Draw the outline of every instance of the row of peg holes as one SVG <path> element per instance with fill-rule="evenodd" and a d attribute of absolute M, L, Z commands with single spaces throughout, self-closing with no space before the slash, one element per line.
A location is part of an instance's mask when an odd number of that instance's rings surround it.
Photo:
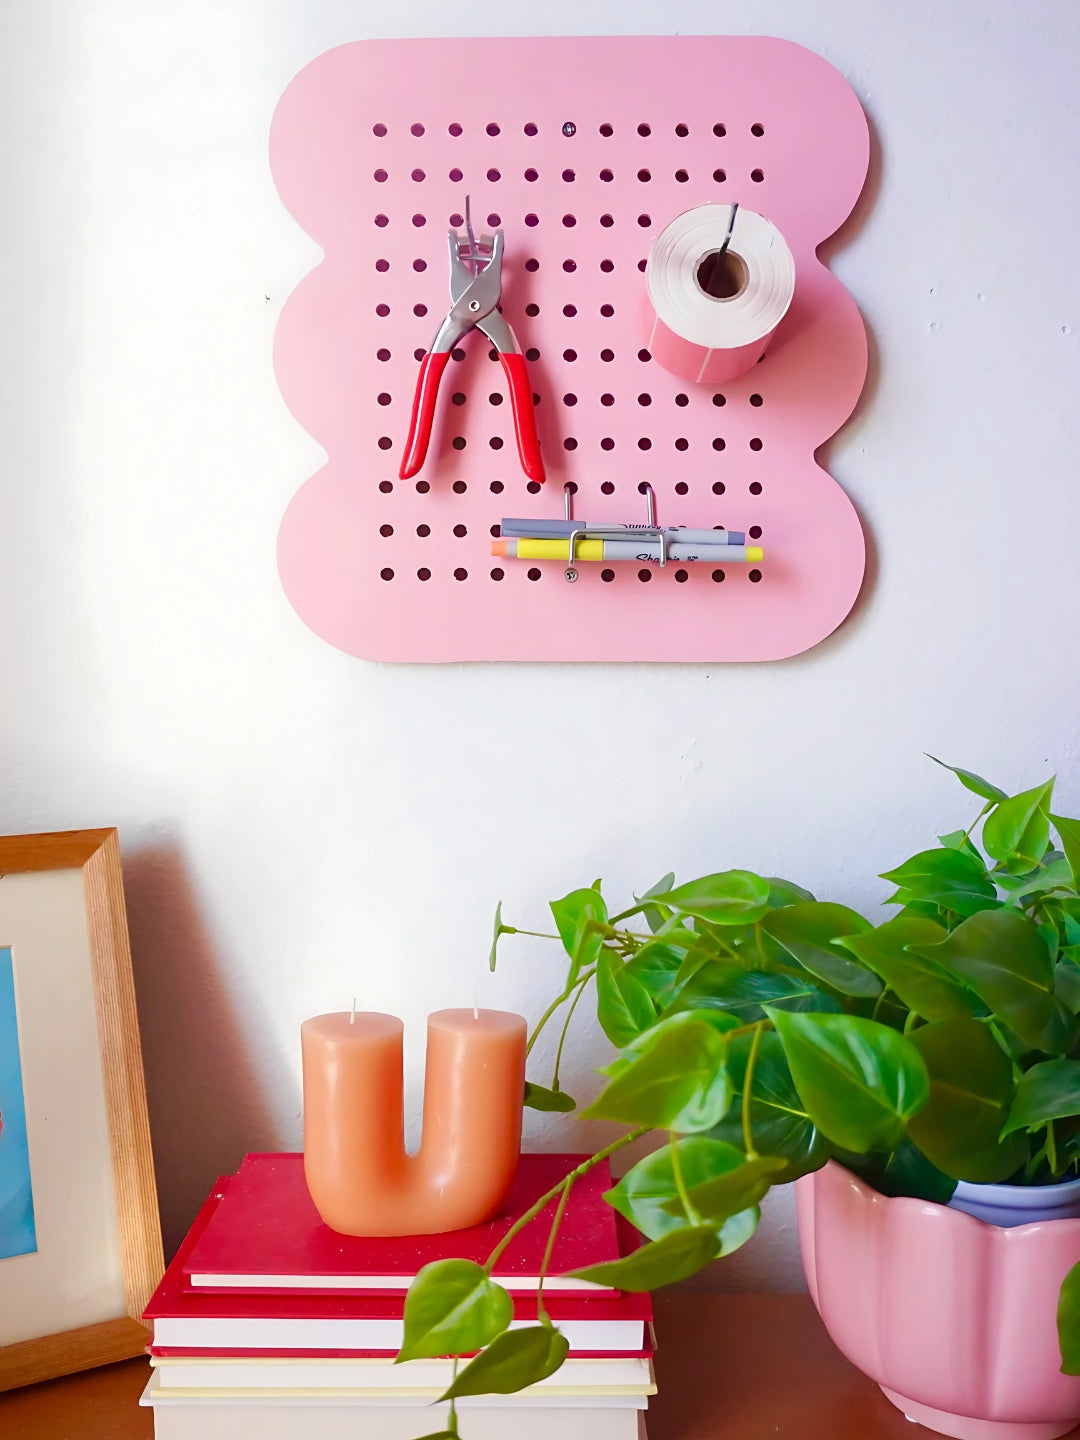
<path fill-rule="evenodd" d="M 638 581 L 645 583 L 651 581 L 654 573 L 659 567 L 641 569 L 637 573 Z M 380 578 L 385 582 L 393 581 L 396 577 L 396 572 L 392 568 L 386 567 L 380 571 Z M 542 571 L 535 566 L 526 571 L 528 580 L 535 582 L 542 578 Z M 493 567 L 489 573 L 492 580 L 499 581 L 504 579 L 506 572 L 500 567 Z M 602 581 L 609 583 L 616 578 L 615 571 L 606 567 L 600 572 Z M 455 580 L 462 582 L 469 578 L 468 571 L 459 566 L 453 572 Z M 432 572 L 426 567 L 420 567 L 417 571 L 417 578 L 423 582 L 430 580 Z M 675 582 L 684 583 L 689 577 L 689 572 L 683 569 L 674 570 Z M 748 571 L 748 579 L 753 583 L 759 583 L 763 573 L 755 568 Z M 725 580 L 725 571 L 715 568 L 711 573 L 712 581 L 719 583 Z"/>
<path fill-rule="evenodd" d="M 486 170 L 486 180 L 494 185 L 502 179 L 502 172 L 493 167 Z M 462 169 L 454 167 L 448 173 L 448 178 L 453 184 L 461 183 L 465 177 Z M 415 168 L 409 173 L 413 183 L 423 183 L 428 176 L 422 168 Z M 378 183 L 386 183 L 390 177 L 387 170 L 380 168 L 373 171 L 373 179 Z M 523 178 L 531 184 L 539 179 L 539 172 L 531 166 L 523 172 Z M 647 183 L 653 179 L 652 172 L 647 168 L 642 168 L 637 171 L 638 182 Z M 604 183 L 614 182 L 615 173 L 606 167 L 599 172 L 598 177 Z M 727 172 L 720 167 L 711 172 L 715 183 L 724 183 L 727 179 Z M 687 183 L 691 178 L 689 172 L 684 169 L 674 171 L 674 178 L 679 183 Z M 562 181 L 572 184 L 578 176 L 573 169 L 564 169 L 561 173 Z M 750 179 L 756 184 L 764 181 L 764 173 L 759 167 L 750 171 Z M 489 217 L 489 223 L 497 226 L 500 222 L 498 217 Z M 571 216 L 568 223 L 576 223 Z"/>
<path fill-rule="evenodd" d="M 727 487 L 724 481 L 714 481 L 711 486 L 712 493 L 719 496 L 726 493 Z M 420 480 L 415 483 L 416 493 L 425 494 L 429 493 L 431 486 L 427 480 Z M 452 486 L 453 492 L 460 495 L 467 492 L 468 486 L 464 480 L 456 480 Z M 599 488 L 604 495 L 614 494 L 616 487 L 612 481 L 604 481 Z M 764 492 L 761 482 L 753 481 L 747 487 L 749 493 L 756 496 Z M 392 493 L 394 489 L 394 481 L 384 480 L 379 483 L 380 492 L 386 494 Z M 489 489 L 495 494 L 501 494 L 505 487 L 501 480 L 490 481 Z M 676 494 L 683 495 L 689 493 L 689 485 L 685 482 L 679 481 L 674 488 Z M 538 481 L 529 481 L 526 488 L 530 494 L 538 494 L 542 487 Z"/>
<path fill-rule="evenodd" d="M 463 436 L 455 436 L 451 441 L 451 447 L 458 452 L 467 449 L 467 439 Z M 637 448 L 642 451 L 650 451 L 653 447 L 653 440 L 646 435 L 637 439 Z M 576 437 L 569 436 L 563 439 L 562 446 L 568 452 L 576 451 L 579 443 Z M 677 437 L 674 443 L 675 450 L 682 453 L 690 449 L 690 442 L 684 437 Z M 609 452 L 615 449 L 615 441 L 613 437 L 604 437 L 599 441 L 601 450 Z M 380 450 L 387 451 L 393 448 L 393 439 L 389 436 L 381 436 L 377 442 Z M 493 436 L 488 440 L 489 447 L 495 450 L 503 449 L 505 442 L 502 436 Z M 715 437 L 712 441 L 712 450 L 718 453 L 726 450 L 726 441 L 721 437 Z M 749 448 L 756 453 L 764 447 L 759 437 L 754 437 L 749 443 Z M 465 482 L 454 482 L 463 486 Z M 567 401 L 572 397 L 564 397 Z"/>
<path fill-rule="evenodd" d="M 391 538 L 395 533 L 394 525 L 385 522 L 379 528 L 379 533 L 384 538 Z M 421 538 L 428 538 L 431 534 L 431 526 L 425 523 L 416 526 L 416 535 Z M 465 538 L 469 531 L 464 524 L 458 523 L 453 526 L 453 533 L 456 538 Z M 752 526 L 747 533 L 750 539 L 755 540 L 762 538 L 763 532 L 761 526 Z M 490 526 L 490 534 L 495 538 L 499 538 L 501 534 L 501 527 L 497 524 Z M 718 530 L 726 528 L 720 525 L 712 527 Z"/>
<path fill-rule="evenodd" d="M 643 213 L 637 216 L 636 224 L 645 230 L 653 225 L 652 216 Z M 497 213 L 490 213 L 485 221 L 494 230 L 502 225 L 502 217 Z M 427 217 L 419 212 L 411 216 L 412 226 L 422 229 L 427 223 Z M 599 216 L 599 224 L 604 228 L 612 228 L 616 220 L 609 212 Z M 460 228 L 464 223 L 464 217 L 456 212 L 447 218 L 451 228 Z M 390 225 L 389 216 L 379 212 L 374 218 L 374 224 L 381 229 Z M 539 216 L 531 212 L 522 217 L 526 226 L 532 228 L 539 224 Z M 569 229 L 577 225 L 577 217 L 571 214 L 562 216 L 562 224 Z M 569 273 L 577 269 L 576 262 L 572 260 L 563 261 L 563 269 Z M 764 175 L 760 172 L 753 172 L 751 179 L 764 180 Z M 638 268 L 644 272 L 646 262 L 641 259 Z M 537 269 L 537 264 L 530 267 L 527 263 L 526 268 Z"/>
<path fill-rule="evenodd" d="M 652 126 L 645 121 L 637 125 L 637 134 L 644 139 L 652 135 Z M 684 122 L 674 125 L 675 136 L 686 139 L 690 134 L 690 129 Z M 611 123 L 603 123 L 598 128 L 599 134 L 607 139 L 616 133 Z M 535 123 L 529 122 L 523 126 L 523 134 L 533 138 L 539 134 L 539 128 Z M 714 137 L 723 138 L 728 134 L 726 125 L 718 122 L 711 127 Z M 460 123 L 454 122 L 447 126 L 448 134 L 456 138 L 465 133 Z M 375 123 L 371 129 L 377 138 L 384 138 L 388 133 L 388 127 L 382 123 Z M 501 128 L 496 122 L 489 122 L 485 127 L 486 134 L 494 138 L 501 134 Z M 418 138 L 426 134 L 426 128 L 422 123 L 416 122 L 410 126 L 410 133 Z M 764 137 L 765 129 L 761 123 L 755 122 L 748 127 L 755 138 Z M 569 138 L 576 133 L 576 125 L 568 121 L 561 126 L 561 133 Z"/>

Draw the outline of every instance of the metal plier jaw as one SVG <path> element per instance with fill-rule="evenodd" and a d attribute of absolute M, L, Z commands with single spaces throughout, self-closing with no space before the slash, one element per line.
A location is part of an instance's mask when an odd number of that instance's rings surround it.
<path fill-rule="evenodd" d="M 537 437 L 531 387 L 525 361 L 509 323 L 499 313 L 504 236 L 501 228 L 491 237 L 484 236 L 475 252 L 469 246 L 469 260 L 483 267 L 474 273 L 463 256 L 463 243 L 455 230 L 448 231 L 451 306 L 437 333 L 434 342 L 420 364 L 408 436 L 398 476 L 409 479 L 421 470 L 429 446 L 439 385 L 453 349 L 471 328 L 478 328 L 496 349 L 507 379 L 520 462 L 528 478 L 543 483 L 545 474 Z"/>

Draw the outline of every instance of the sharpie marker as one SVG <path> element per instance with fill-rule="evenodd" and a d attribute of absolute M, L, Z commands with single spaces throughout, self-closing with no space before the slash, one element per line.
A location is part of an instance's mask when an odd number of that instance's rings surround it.
<path fill-rule="evenodd" d="M 658 544 L 629 538 L 612 540 L 586 539 L 577 542 L 574 549 L 574 561 L 622 561 L 659 562 Z M 671 561 L 686 562 L 700 561 L 710 563 L 761 562 L 764 551 L 759 547 L 719 544 L 703 545 L 674 542 L 666 546 L 666 558 Z M 491 542 L 492 556 L 530 560 L 551 560 L 570 561 L 569 541 L 552 538 L 508 538 Z"/>
<path fill-rule="evenodd" d="M 576 531 L 595 529 L 625 532 L 629 536 L 648 527 L 643 525 L 596 523 L 550 519 L 507 518 L 501 521 L 500 526 L 503 537 L 532 538 L 566 538 Z M 663 527 L 665 538 L 672 542 L 699 544 L 728 544 L 741 545 L 745 543 L 745 533 L 720 529 L 692 529 L 684 527 Z"/>

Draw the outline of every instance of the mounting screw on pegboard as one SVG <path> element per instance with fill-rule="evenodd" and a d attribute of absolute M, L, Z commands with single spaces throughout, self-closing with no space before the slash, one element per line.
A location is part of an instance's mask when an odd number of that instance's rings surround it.
<path fill-rule="evenodd" d="M 576 133 L 576 126 L 573 122 L 567 121 L 562 126 L 562 132 L 564 136 L 571 137 Z"/>

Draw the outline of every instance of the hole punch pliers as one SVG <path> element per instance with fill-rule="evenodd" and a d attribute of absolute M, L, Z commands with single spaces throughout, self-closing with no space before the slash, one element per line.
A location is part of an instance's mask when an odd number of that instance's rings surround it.
<path fill-rule="evenodd" d="M 412 478 L 423 465 L 429 446 L 439 385 L 453 349 L 471 328 L 478 328 L 495 347 L 507 379 L 520 463 L 529 480 L 544 482 L 545 473 L 538 442 L 532 394 L 525 361 L 510 325 L 499 312 L 504 237 L 501 229 L 476 241 L 467 217 L 467 240 L 454 229 L 448 231 L 451 307 L 431 347 L 420 363 L 408 437 L 399 473 L 401 479 Z"/>

